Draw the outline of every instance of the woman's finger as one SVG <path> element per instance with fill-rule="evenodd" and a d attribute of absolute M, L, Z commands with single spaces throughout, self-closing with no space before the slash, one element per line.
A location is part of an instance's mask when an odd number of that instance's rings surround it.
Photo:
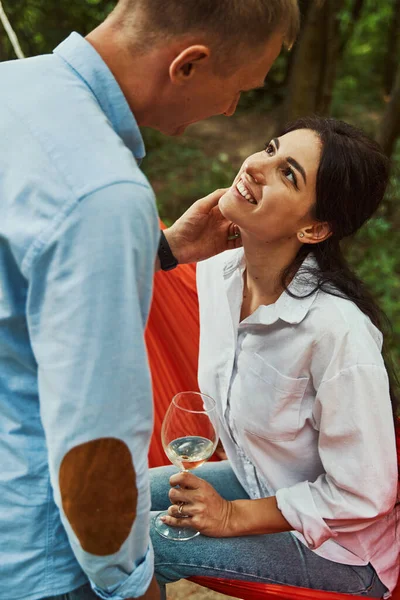
<path fill-rule="evenodd" d="M 180 504 L 175 504 L 171 505 L 168 509 L 168 515 L 177 519 L 182 519 L 190 517 L 192 517 L 191 509 L 190 505 L 188 505 L 184 503 L 178 503 Z"/>
<path fill-rule="evenodd" d="M 193 523 L 191 518 L 181 518 L 170 516 L 168 513 L 168 515 L 161 517 L 161 520 L 168 525 L 175 527 L 183 528 L 188 527 L 194 527 Z"/>
<path fill-rule="evenodd" d="M 171 487 L 180 486 L 181 488 L 196 489 L 202 485 L 203 480 L 188 471 L 182 471 L 171 476 L 169 480 Z"/>
<path fill-rule="evenodd" d="M 187 490 L 179 487 L 180 488 L 171 488 L 169 492 L 169 498 L 173 504 L 177 504 L 180 502 L 190 503 L 191 501 L 191 490 Z"/>

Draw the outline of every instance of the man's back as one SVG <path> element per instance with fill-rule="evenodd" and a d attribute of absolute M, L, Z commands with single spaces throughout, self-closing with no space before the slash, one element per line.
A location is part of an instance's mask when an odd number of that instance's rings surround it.
<path fill-rule="evenodd" d="M 0 552 L 0 600 L 33 599 L 70 591 L 87 581 L 69 545 L 78 528 L 59 513 L 67 490 L 59 489 L 58 467 L 69 450 L 86 441 L 113 435 L 123 439 L 126 432 L 118 431 L 118 403 L 113 408 L 115 415 L 107 420 L 103 403 L 126 400 L 132 381 L 150 396 L 150 386 L 142 338 L 151 295 L 152 268 L 157 241 L 157 221 L 153 195 L 135 160 L 143 157 L 144 149 L 139 130 L 118 86 L 94 50 L 75 33 L 53 55 L 1 64 L 2 93 L 0 99 L 0 367 L 0 526 L 3 542 Z M 119 323 L 129 311 L 128 298 L 122 298 L 131 267 L 140 282 L 131 332 L 119 341 L 123 349 L 130 341 L 137 354 L 128 361 L 129 369 L 138 357 L 123 391 L 120 386 L 118 369 L 128 370 L 121 359 L 114 365 L 115 389 L 102 390 L 100 376 L 120 350 L 113 338 Z M 135 466 L 138 478 L 145 473 L 146 443 L 151 430 L 151 405 L 145 401 L 139 408 L 143 416 L 141 444 L 144 464 Z M 107 285 L 107 260 L 124 264 Z M 88 559 L 78 535 L 75 551 L 81 563 Z M 148 539 L 143 531 L 143 548 L 137 548 L 138 558 L 146 555 Z M 148 498 L 138 502 L 138 512 L 148 513 Z M 116 248 L 124 243 L 121 253 L 115 256 Z M 123 327 L 129 329 L 130 313 Z"/>

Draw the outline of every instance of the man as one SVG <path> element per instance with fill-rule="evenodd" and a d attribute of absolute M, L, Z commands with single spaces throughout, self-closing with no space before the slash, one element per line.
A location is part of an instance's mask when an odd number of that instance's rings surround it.
<path fill-rule="evenodd" d="M 188 124 L 215 114 L 233 115 L 241 92 L 261 86 L 283 42 L 292 43 L 298 25 L 297 1 L 291 0 L 120 0 L 111 16 L 85 39 L 74 33 L 50 55 L 0 65 L 2 92 L 0 99 L 0 342 L 0 448 L 2 463 L 0 478 L 0 600 L 35 600 L 60 595 L 64 598 L 85 600 L 99 596 L 109 600 L 140 597 L 152 600 L 158 597 L 149 542 L 149 501 L 147 453 L 152 426 L 151 389 L 144 340 L 144 331 L 151 297 L 153 269 L 158 245 L 162 269 L 169 269 L 177 263 L 200 260 L 229 247 L 230 228 L 217 209 L 220 191 L 200 200 L 160 239 L 154 196 L 138 165 L 145 154 L 138 126 L 146 125 L 172 135 L 181 134 Z"/>

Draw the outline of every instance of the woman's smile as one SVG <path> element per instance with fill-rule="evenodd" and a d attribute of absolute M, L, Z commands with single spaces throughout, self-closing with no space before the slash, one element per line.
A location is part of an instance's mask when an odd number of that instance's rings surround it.
<path fill-rule="evenodd" d="M 256 199 L 255 198 L 253 193 L 249 187 L 248 183 L 245 180 L 244 175 L 242 175 L 236 185 L 236 188 L 242 197 L 252 204 L 257 205 L 258 203 Z"/>
<path fill-rule="evenodd" d="M 246 180 L 246 176 L 244 172 L 241 172 L 237 177 L 233 183 L 230 190 L 235 196 L 241 200 L 245 200 L 249 203 L 253 205 L 257 205 L 258 201 L 255 196 L 255 192 L 251 188 L 249 184 Z"/>

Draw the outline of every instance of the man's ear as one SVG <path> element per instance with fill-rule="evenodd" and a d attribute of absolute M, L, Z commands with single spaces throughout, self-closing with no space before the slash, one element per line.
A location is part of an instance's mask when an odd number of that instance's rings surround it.
<path fill-rule="evenodd" d="M 177 55 L 169 67 L 169 76 L 172 83 L 182 85 L 192 78 L 198 69 L 208 61 L 211 53 L 209 47 L 202 45 L 196 45 L 186 48 Z"/>
<path fill-rule="evenodd" d="M 325 222 L 316 222 L 312 224 L 303 228 L 298 232 L 297 236 L 300 242 L 310 244 L 316 244 L 326 240 L 331 237 L 332 233 L 329 223 Z"/>

